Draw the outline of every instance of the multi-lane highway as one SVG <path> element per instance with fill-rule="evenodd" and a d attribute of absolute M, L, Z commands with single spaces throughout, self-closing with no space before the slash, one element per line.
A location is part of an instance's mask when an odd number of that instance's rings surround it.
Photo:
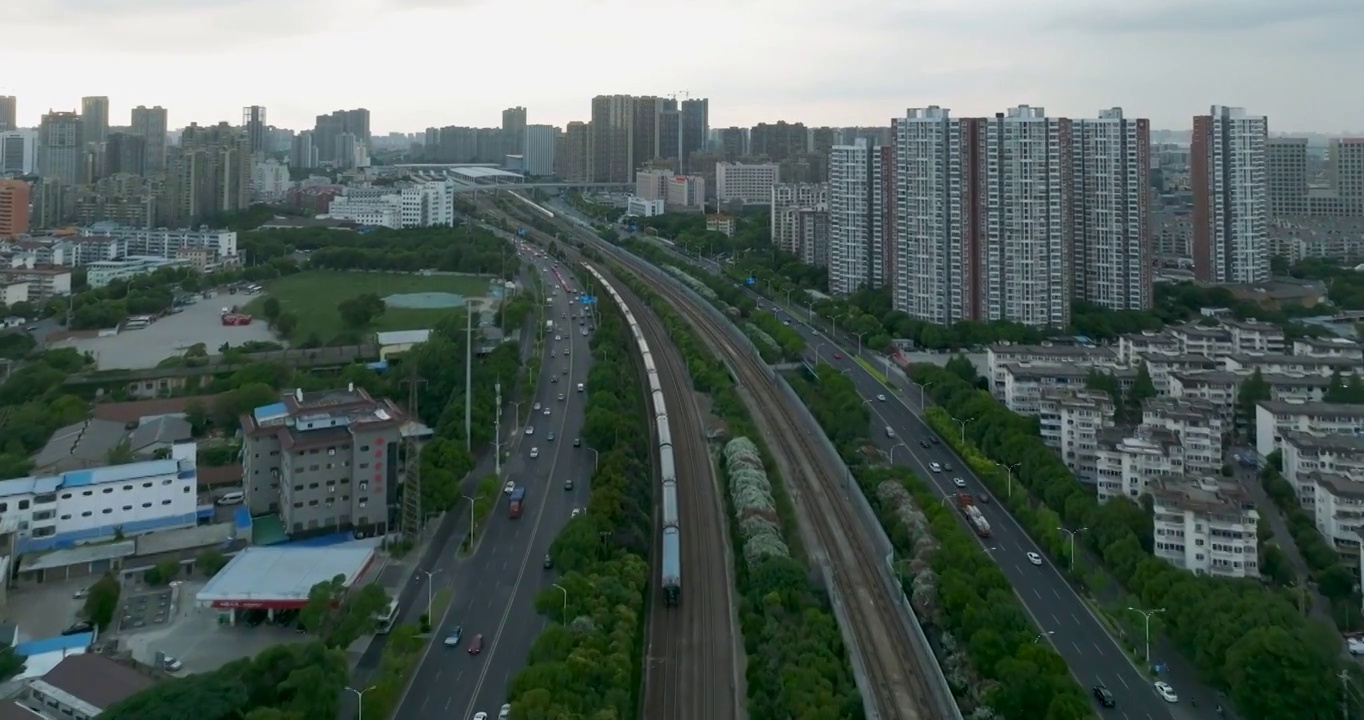
<path fill-rule="evenodd" d="M 1015 589 L 1023 605 L 1087 690 L 1102 683 L 1115 695 L 1118 707 L 1104 711 L 1106 716 L 1145 720 L 1197 718 L 1199 710 L 1208 714 L 1218 703 L 1215 693 L 1200 686 L 1193 677 L 1164 677 L 1182 697 L 1179 704 L 1168 704 L 1158 696 L 1146 674 L 1134 666 L 1103 625 L 1011 515 L 995 502 L 986 486 L 945 443 L 933 444 L 934 432 L 921 421 L 920 388 L 911 385 L 893 393 L 853 358 L 857 355 L 808 322 L 805 311 L 784 308 L 778 313 L 805 337 L 808 346 L 807 360 L 813 362 L 815 356 L 850 377 L 871 411 L 871 435 L 878 446 L 897 464 L 906 466 L 928 482 L 941 498 L 964 491 L 992 501 L 978 506 L 992 526 L 991 538 L 981 541 Z M 1045 558 L 1042 566 L 1031 565 L 1026 553 L 1035 552 Z M 952 467 L 937 474 L 930 469 L 933 462 Z M 778 305 L 763 297 L 760 304 L 770 309 Z M 966 489 L 956 488 L 954 478 L 966 480 Z M 863 359 L 874 364 L 880 361 L 866 351 Z M 885 428 L 890 427 L 895 436 L 888 438 Z"/>
<path fill-rule="evenodd" d="M 554 579 L 555 570 L 544 568 L 544 559 L 556 534 L 570 518 L 574 508 L 585 507 L 594 460 L 592 449 L 574 446 L 583 421 L 584 394 L 576 393 L 577 383 L 585 383 L 590 362 L 588 324 L 579 325 L 584 309 L 557 288 L 552 271 L 553 260 L 534 256 L 553 304 L 546 308 L 545 318 L 555 324 L 546 334 L 541 374 L 534 398 L 518 408 L 522 425 L 512 437 L 506 476 L 528 492 L 523 516 L 509 519 L 506 494 L 497 501 L 472 555 L 440 557 L 433 569 L 434 590 L 451 589 L 454 597 L 435 627 L 433 638 L 396 715 L 405 720 L 464 720 L 484 711 L 495 719 L 506 697 L 509 680 L 524 664 L 535 638 L 546 623 L 533 609 L 534 596 Z M 455 627 L 462 627 L 462 639 L 457 647 L 447 647 L 443 641 Z M 473 656 L 467 651 L 477 635 L 483 636 L 482 652 Z M 571 491 L 564 484 L 572 479 Z"/>

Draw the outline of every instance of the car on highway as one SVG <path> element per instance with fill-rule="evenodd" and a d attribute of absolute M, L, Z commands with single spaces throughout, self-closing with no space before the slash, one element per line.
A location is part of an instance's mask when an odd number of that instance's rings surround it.
<path fill-rule="evenodd" d="M 1364 655 L 1364 639 L 1356 638 L 1352 637 L 1347 639 L 1347 648 L 1349 653 L 1355 656 Z"/>
<path fill-rule="evenodd" d="M 542 404 L 538 402 L 536 402 L 533 406 L 533 411 L 537 411 L 541 410 L 542 406 Z"/>
<path fill-rule="evenodd" d="M 943 470 L 950 472 L 953 468 L 950 462 L 943 461 L 942 466 Z"/>
<path fill-rule="evenodd" d="M 573 442 L 573 446 L 576 447 L 580 447 L 581 445 L 581 439 L 579 438 L 575 438 Z"/>
<path fill-rule="evenodd" d="M 545 407 L 543 411 L 543 415 L 548 416 L 552 415 L 551 414 L 551 410 L 549 407 Z"/>
<path fill-rule="evenodd" d="M 1095 698 L 1104 708 L 1112 708 L 1116 706 L 1116 702 L 1113 695 L 1102 683 L 1094 687 L 1092 691 Z"/>
<path fill-rule="evenodd" d="M 956 477 L 953 481 L 954 485 L 958 488 L 965 488 L 967 484 L 965 480 L 960 477 Z"/>
<path fill-rule="evenodd" d="M 562 402 L 566 400 L 566 395 L 563 393 L 559 393 L 557 397 L 558 401 Z"/>
<path fill-rule="evenodd" d="M 839 360 L 843 359 L 843 355 L 840 353 L 835 353 L 834 352 L 833 357 L 835 360 Z"/>
<path fill-rule="evenodd" d="M 551 555 L 546 554 L 543 561 L 543 569 L 553 569 L 553 561 Z"/>
<path fill-rule="evenodd" d="M 446 647 L 456 647 L 460 644 L 462 637 L 462 626 L 456 626 L 449 631 L 443 642 Z"/>
<path fill-rule="evenodd" d="M 532 459 L 538 458 L 539 454 L 538 447 L 532 447 L 529 453 L 529 457 Z"/>
<path fill-rule="evenodd" d="M 936 436 L 931 436 L 929 439 L 932 444 L 936 445 L 940 444 L 940 439 Z"/>
<path fill-rule="evenodd" d="M 585 337 L 586 337 L 588 333 L 586 329 L 585 328 L 581 330 L 581 335 Z"/>
<path fill-rule="evenodd" d="M 473 720 L 488 720 L 488 713 L 479 711 L 473 716 Z"/>
<path fill-rule="evenodd" d="M 482 652 L 483 646 L 483 634 L 476 634 L 472 639 L 469 647 L 467 651 L 470 655 L 476 655 Z"/>
<path fill-rule="evenodd" d="M 922 439 L 919 443 L 921 447 L 925 449 L 929 449 L 930 446 L 928 442 Z"/>
<path fill-rule="evenodd" d="M 533 435 L 534 431 L 534 430 L 533 426 L 527 426 L 527 427 L 524 434 L 528 436 Z"/>
<path fill-rule="evenodd" d="M 931 471 L 935 473 L 938 473 L 942 471 L 942 466 L 937 462 L 930 462 L 929 466 Z"/>
<path fill-rule="evenodd" d="M 551 357 L 553 358 L 557 358 L 557 351 L 552 351 L 551 353 Z"/>
<path fill-rule="evenodd" d="M 1173 688 L 1169 684 L 1162 681 L 1157 681 L 1153 684 L 1157 694 L 1167 703 L 1177 703 L 1179 699 Z"/>
<path fill-rule="evenodd" d="M 582 509 L 576 507 L 572 509 L 571 517 L 577 517 L 582 513 Z"/>
<path fill-rule="evenodd" d="M 560 335 L 556 335 L 555 337 L 555 341 L 562 341 L 562 336 Z"/>
<path fill-rule="evenodd" d="M 557 374 L 553 376 L 551 378 L 551 383 L 558 383 L 558 376 Z"/>
<path fill-rule="evenodd" d="M 877 400 L 881 402 L 886 402 L 886 396 L 883 394 L 878 394 L 876 397 Z"/>
<path fill-rule="evenodd" d="M 1041 556 L 1035 552 L 1030 551 L 1026 553 L 1027 560 L 1032 564 L 1036 566 L 1041 566 L 1043 563 Z"/>
<path fill-rule="evenodd" d="M 573 480 L 570 478 L 565 480 L 564 485 L 564 490 L 569 491 L 573 490 L 574 485 Z"/>
<path fill-rule="evenodd" d="M 505 484 L 503 490 L 504 494 L 511 494 L 515 490 L 516 486 L 515 482 L 509 479 Z"/>
<path fill-rule="evenodd" d="M 504 704 L 501 708 L 498 715 L 499 720 L 507 720 L 510 716 L 511 708 L 511 704 Z"/>
<path fill-rule="evenodd" d="M 984 494 L 980 494 L 976 496 L 976 500 L 981 504 L 990 504 L 991 500 L 989 496 Z"/>

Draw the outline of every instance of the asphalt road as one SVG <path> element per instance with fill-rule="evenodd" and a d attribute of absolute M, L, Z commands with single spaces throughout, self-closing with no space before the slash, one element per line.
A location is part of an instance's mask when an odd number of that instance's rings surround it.
<path fill-rule="evenodd" d="M 527 490 L 526 509 L 520 519 L 509 519 L 505 494 L 499 499 L 475 553 L 471 557 L 447 556 L 436 561 L 433 590 L 451 588 L 454 595 L 396 716 L 408 720 L 466 720 L 481 711 L 496 719 L 512 676 L 523 666 L 535 639 L 547 622 L 533 611 L 534 596 L 556 578 L 554 571 L 543 569 L 543 560 L 558 530 L 567 522 L 574 507 L 585 507 L 594 459 L 591 449 L 572 447 L 582 425 L 584 397 L 573 389 L 586 380 L 590 359 L 588 340 L 574 320 L 560 317 L 572 310 L 562 293 L 555 293 L 555 304 L 545 317 L 553 320 L 563 339 L 555 343 L 550 333 L 534 401 L 551 410 L 550 416 L 523 406 L 520 413 L 535 433 L 526 436 L 520 428 L 514 435 L 506 475 Z M 443 640 L 457 625 L 464 630 L 459 647 L 445 647 Z M 483 635 L 483 651 L 475 656 L 466 652 L 475 635 Z M 564 491 L 564 481 L 573 479 L 574 490 Z M 529 458 L 531 447 L 539 448 L 539 458 Z M 553 274 L 542 274 L 550 285 Z"/>

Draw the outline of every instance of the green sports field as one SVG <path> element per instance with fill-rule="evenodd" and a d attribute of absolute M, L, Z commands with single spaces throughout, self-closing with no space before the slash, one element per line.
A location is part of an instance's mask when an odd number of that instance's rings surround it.
<path fill-rule="evenodd" d="M 245 308 L 246 312 L 261 317 L 264 300 L 268 297 L 277 297 L 283 310 L 297 317 L 298 324 L 293 336 L 297 340 L 305 339 L 314 334 L 325 342 L 343 331 L 338 306 L 342 301 L 367 293 L 373 293 L 383 298 L 389 295 L 432 292 L 454 293 L 468 298 L 488 296 L 491 277 L 433 276 L 392 273 L 332 271 L 316 270 L 296 274 L 263 283 L 264 293 L 252 299 Z M 454 308 L 424 309 L 389 307 L 370 329 L 377 331 L 407 330 L 429 328 L 442 315 L 451 312 Z"/>

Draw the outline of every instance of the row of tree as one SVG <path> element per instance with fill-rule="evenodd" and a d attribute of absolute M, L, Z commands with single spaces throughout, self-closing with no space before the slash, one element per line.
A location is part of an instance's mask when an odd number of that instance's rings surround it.
<path fill-rule="evenodd" d="M 1015 719 L 1080 720 L 1093 717 L 1083 690 L 1078 686 L 1062 658 L 1048 644 L 1035 642 L 1041 632 L 1028 618 L 998 566 L 963 527 L 952 508 L 943 506 L 922 481 L 902 467 L 887 467 L 879 453 L 867 451 L 871 447 L 869 411 L 851 379 L 828 365 L 817 366 L 817 379 L 792 378 L 792 384 L 851 469 L 903 561 L 898 569 L 920 621 L 928 627 L 933 646 L 964 715 Z"/>
<path fill-rule="evenodd" d="M 587 381 L 586 416 L 581 439 L 597 452 L 597 468 L 592 477 L 587 511 L 570 520 L 552 543 L 550 554 L 562 574 L 555 586 L 546 586 L 534 600 L 537 611 L 555 621 L 540 633 L 532 649 L 528 665 L 514 677 L 509 686 L 514 718 L 609 717 L 636 717 L 649 578 L 650 518 L 652 492 L 648 422 L 636 361 L 631 356 L 635 349 L 618 310 L 603 302 L 598 327 L 592 338 L 593 368 Z"/>
<path fill-rule="evenodd" d="M 938 407 L 928 409 L 924 418 L 1011 510 L 1019 522 L 1042 547 L 1057 559 L 1068 560 L 1068 538 L 1057 528 L 1086 527 L 1082 540 L 1096 553 L 1111 576 L 1127 590 L 1136 606 L 1166 609 L 1158 624 L 1180 652 L 1192 661 L 1202 676 L 1223 690 L 1243 716 L 1254 720 L 1324 720 L 1338 716 L 1341 683 L 1336 674 L 1347 669 L 1341 658 L 1339 637 L 1322 623 L 1304 619 L 1292 594 L 1266 587 L 1261 582 L 1193 575 L 1152 556 L 1152 523 L 1148 510 L 1125 498 L 1115 498 L 1101 505 L 1039 437 L 1035 420 L 1012 413 L 984 391 L 949 370 L 926 364 L 913 369 L 911 379 L 927 388 Z M 1007 493 L 1008 473 L 1012 469 L 1013 483 L 1026 492 Z M 967 419 L 964 443 L 957 419 Z"/>
<path fill-rule="evenodd" d="M 257 230 L 243 235 L 239 240 L 239 251 L 254 264 L 271 264 L 305 254 L 309 267 L 338 270 L 369 270 L 407 272 L 426 270 L 493 275 L 508 280 L 517 276 L 521 262 L 510 244 L 493 233 L 473 225 L 395 230 L 383 229 L 362 233 L 323 228 Z"/>
<path fill-rule="evenodd" d="M 841 635 L 824 591 L 811 583 L 811 575 L 799 542 L 800 534 L 791 502 L 779 477 L 769 472 L 769 487 L 782 536 L 792 551 L 789 556 L 766 554 L 754 563 L 736 563 L 736 586 L 740 600 L 739 616 L 747 654 L 748 716 L 754 720 L 786 720 L 792 718 L 859 717 L 864 714 Z M 658 315 L 687 365 L 694 390 L 711 396 L 711 412 L 722 419 L 732 436 L 761 437 L 727 368 L 698 339 L 691 327 L 643 281 L 618 268 L 615 274 Z M 742 557 L 745 537 L 737 521 L 730 522 L 737 557 Z M 736 517 L 733 497 L 725 496 L 731 519 Z M 771 458 L 758 442 L 766 467 L 772 467 Z"/>

